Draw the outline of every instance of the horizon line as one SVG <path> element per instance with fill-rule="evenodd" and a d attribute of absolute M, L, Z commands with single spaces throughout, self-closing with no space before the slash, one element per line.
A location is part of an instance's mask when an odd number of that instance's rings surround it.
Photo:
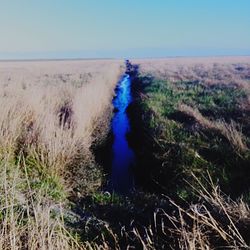
<path fill-rule="evenodd" d="M 174 58 L 200 58 L 219 57 L 250 57 L 250 53 L 248 54 L 224 54 L 220 55 L 216 54 L 212 55 L 187 55 L 167 56 L 157 56 L 135 57 L 86 57 L 61 57 L 63 58 L 58 57 L 50 58 L 51 57 L 45 58 L 38 58 L 40 57 L 34 58 L 12 58 L 8 59 L 0 58 L 0 62 L 13 62 L 24 61 L 22 62 L 29 61 L 72 61 L 91 60 L 117 60 L 136 59 L 155 59 Z"/>

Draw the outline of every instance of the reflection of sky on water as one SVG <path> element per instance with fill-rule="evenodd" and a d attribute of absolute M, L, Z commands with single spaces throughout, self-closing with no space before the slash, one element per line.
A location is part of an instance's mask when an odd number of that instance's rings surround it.
<path fill-rule="evenodd" d="M 129 76 L 126 74 L 120 83 L 118 88 L 117 95 L 113 102 L 114 107 L 118 110 L 115 114 L 112 121 L 112 129 L 114 136 L 114 140 L 112 148 L 112 170 L 110 182 L 110 189 L 116 192 L 124 194 L 128 193 L 133 187 L 134 181 L 131 167 L 133 166 L 135 159 L 134 152 L 130 148 L 127 141 L 126 134 L 130 131 L 130 126 L 128 117 L 126 113 L 126 109 L 131 101 L 131 91 L 130 89 L 131 81 Z"/>

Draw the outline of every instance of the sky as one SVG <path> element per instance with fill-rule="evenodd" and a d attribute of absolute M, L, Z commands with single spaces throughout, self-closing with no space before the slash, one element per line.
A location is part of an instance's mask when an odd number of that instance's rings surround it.
<path fill-rule="evenodd" d="M 0 0 L 0 59 L 10 59 L 59 58 L 90 58 L 115 57 L 119 58 L 136 57 L 196 56 L 221 55 L 250 55 L 250 0 L 40 0 Z"/>

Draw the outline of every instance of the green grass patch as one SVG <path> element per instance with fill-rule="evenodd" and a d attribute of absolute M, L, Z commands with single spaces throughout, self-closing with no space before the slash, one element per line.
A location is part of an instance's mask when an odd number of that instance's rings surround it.
<path fill-rule="evenodd" d="M 114 204 L 119 205 L 123 202 L 123 198 L 117 194 L 113 192 L 114 193 L 104 192 L 97 192 L 92 195 L 92 200 L 93 202 L 98 204 L 101 205 Z"/>
<path fill-rule="evenodd" d="M 195 118 L 185 116 L 178 108 L 180 104 L 185 104 L 199 110 L 207 119 L 219 119 L 227 121 L 234 120 L 237 122 L 238 116 L 241 116 L 240 104 L 247 96 L 243 90 L 230 85 L 206 85 L 201 82 L 193 81 L 183 81 L 172 83 L 167 80 L 156 79 L 151 76 L 139 76 L 139 81 L 141 85 L 143 96 L 140 101 L 141 108 L 143 112 L 148 114 L 145 121 L 145 126 L 153 139 L 159 146 L 155 148 L 153 153 L 157 159 L 161 159 L 162 163 L 160 167 L 152 169 L 152 176 L 163 188 L 169 192 L 177 193 L 178 197 L 185 198 L 190 197 L 189 189 L 186 182 L 187 181 L 192 183 L 192 173 L 201 178 L 209 172 L 214 180 L 219 182 L 223 190 L 231 194 L 239 195 L 245 192 L 250 188 L 249 184 L 249 171 L 247 166 L 250 166 L 250 162 L 247 152 L 239 155 L 222 135 L 215 131 L 198 124 Z"/>

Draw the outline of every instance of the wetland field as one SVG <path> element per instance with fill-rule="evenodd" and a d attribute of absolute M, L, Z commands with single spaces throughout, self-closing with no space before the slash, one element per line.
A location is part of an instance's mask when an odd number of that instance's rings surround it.
<path fill-rule="evenodd" d="M 250 62 L 250 56 L 235 57 L 183 57 L 159 59 L 99 60 L 0 61 L 0 245 L 0 249 L 181 249 L 249 249 L 250 245 Z"/>

